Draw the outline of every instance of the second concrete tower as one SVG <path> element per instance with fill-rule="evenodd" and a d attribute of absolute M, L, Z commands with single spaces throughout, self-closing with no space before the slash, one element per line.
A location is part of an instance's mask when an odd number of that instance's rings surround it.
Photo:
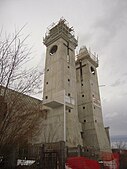
<path fill-rule="evenodd" d="M 77 56 L 76 66 L 77 82 L 77 87 L 78 103 L 79 121 L 81 122 L 82 126 L 82 133 L 83 145 L 86 147 L 90 147 L 95 150 L 96 153 L 105 152 L 111 152 L 111 150 L 109 142 L 104 126 L 103 122 L 101 104 L 99 90 L 97 74 L 96 68 L 98 67 L 98 60 L 93 54 L 88 51 L 86 47 L 85 47 L 83 48 L 82 48 Z"/>

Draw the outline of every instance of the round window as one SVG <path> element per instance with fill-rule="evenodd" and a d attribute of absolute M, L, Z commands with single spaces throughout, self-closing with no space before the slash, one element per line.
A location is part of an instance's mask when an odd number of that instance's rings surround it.
<path fill-rule="evenodd" d="M 58 45 L 55 45 L 51 47 L 50 51 L 50 55 L 54 55 L 52 54 L 56 53 L 58 47 L 56 46 Z"/>

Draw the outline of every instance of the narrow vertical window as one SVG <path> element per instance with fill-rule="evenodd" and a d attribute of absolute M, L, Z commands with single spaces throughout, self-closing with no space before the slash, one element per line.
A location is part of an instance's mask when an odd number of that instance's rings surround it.
<path fill-rule="evenodd" d="M 90 69 L 92 74 L 95 75 L 95 70 L 91 65 Z"/>

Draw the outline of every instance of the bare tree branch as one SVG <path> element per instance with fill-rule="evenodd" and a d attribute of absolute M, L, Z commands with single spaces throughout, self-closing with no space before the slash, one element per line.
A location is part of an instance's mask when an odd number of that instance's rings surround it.
<path fill-rule="evenodd" d="M 35 68 L 29 68 L 29 69 L 25 66 L 30 60 L 31 49 L 25 44 L 27 39 L 29 35 L 23 38 L 21 34 L 26 25 L 24 25 L 19 31 L 15 31 L 14 35 L 12 36 L 9 35 L 4 38 L 2 37 L 3 31 L 1 29 L 0 36 L 0 106 L 0 120 L 0 145 L 1 147 L 10 143 L 15 143 L 20 140 L 24 140 L 28 138 L 29 134 L 37 129 L 38 125 L 36 124 L 41 113 L 43 113 L 41 110 L 42 104 L 41 106 L 41 101 L 38 100 L 26 95 L 27 94 L 32 94 L 36 93 L 40 91 L 42 82 L 41 83 L 43 73 L 38 71 L 37 67 Z M 4 104 L 4 110 L 3 106 Z"/>

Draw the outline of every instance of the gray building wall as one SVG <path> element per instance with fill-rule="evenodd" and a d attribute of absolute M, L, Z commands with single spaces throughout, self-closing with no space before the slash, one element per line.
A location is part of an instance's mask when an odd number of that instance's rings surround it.
<path fill-rule="evenodd" d="M 98 65 L 98 60 L 91 54 L 90 54 L 86 48 L 83 48 L 77 57 L 76 65 L 77 85 L 78 106 L 79 118 L 79 120 L 82 124 L 82 129 L 83 145 L 86 146 L 94 148 L 99 152 L 102 151 L 106 151 L 111 152 L 111 151 L 108 138 L 105 131 L 103 122 L 101 104 L 99 90 L 96 67 L 97 69 Z"/>
<path fill-rule="evenodd" d="M 78 119 L 77 102 L 76 79 L 75 56 L 75 49 L 77 45 L 77 42 L 74 36 L 72 35 L 68 26 L 63 19 L 62 21 L 61 19 L 57 25 L 50 29 L 49 34 L 45 37 L 44 42 L 47 48 L 46 51 L 45 74 L 44 83 L 44 87 L 43 104 L 51 108 L 49 112 L 48 113 L 48 117 L 46 122 L 45 122 L 47 126 L 47 130 L 49 130 L 45 133 L 48 134 L 50 130 L 48 126 L 52 126 L 51 129 L 53 132 L 50 132 L 50 134 L 53 139 L 51 140 L 52 142 L 61 141 L 66 141 L 67 146 L 77 146 L 78 144 L 82 144 L 81 135 L 80 136 L 81 127 Z M 56 47 L 58 49 L 53 53 L 52 54 L 52 49 Z M 55 128 L 56 128 L 57 132 L 55 132 Z M 66 136 L 66 140 L 63 139 L 65 139 L 65 134 Z M 53 137 L 54 131 L 55 133 Z"/>

